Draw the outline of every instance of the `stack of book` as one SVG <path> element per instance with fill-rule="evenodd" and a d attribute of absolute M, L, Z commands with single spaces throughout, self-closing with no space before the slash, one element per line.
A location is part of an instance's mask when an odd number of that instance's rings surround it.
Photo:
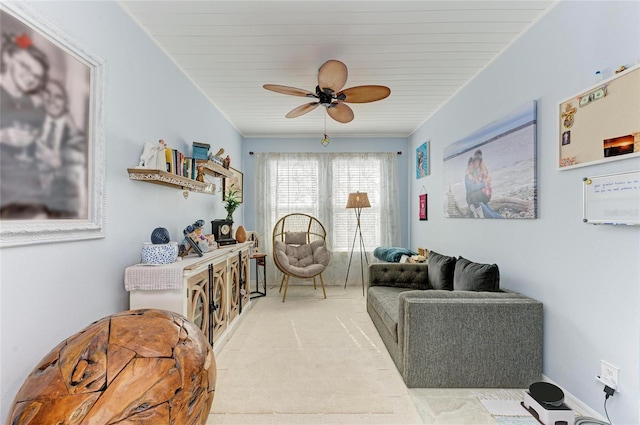
<path fill-rule="evenodd" d="M 196 163 L 196 159 L 191 157 L 187 157 L 181 152 L 175 149 L 168 148 L 165 148 L 166 171 L 180 176 L 192 179 L 196 179 L 197 175 Z"/>
<path fill-rule="evenodd" d="M 140 158 L 140 162 L 137 169 L 153 169 L 167 172 L 187 179 L 197 180 L 198 172 L 197 168 L 199 163 L 209 163 L 208 157 L 209 145 L 201 142 L 193 142 L 193 152 L 191 156 L 187 156 L 182 152 L 176 149 L 171 148 L 161 139 L 157 145 L 146 143 Z"/>
<path fill-rule="evenodd" d="M 207 160 L 208 152 L 210 145 L 205 143 L 197 142 L 193 142 L 193 153 L 192 157 L 188 157 L 178 150 L 170 148 L 165 145 L 164 154 L 164 170 L 170 173 L 195 180 L 197 176 L 196 160 Z"/>

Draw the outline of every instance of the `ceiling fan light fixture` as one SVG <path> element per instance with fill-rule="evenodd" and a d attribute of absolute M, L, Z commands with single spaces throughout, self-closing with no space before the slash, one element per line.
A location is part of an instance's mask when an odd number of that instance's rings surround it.
<path fill-rule="evenodd" d="M 354 114 L 352 109 L 344 103 L 367 103 L 381 100 L 389 96 L 390 90 L 387 86 L 371 85 L 358 86 L 343 89 L 347 80 L 348 72 L 345 64 L 336 60 L 329 60 L 322 65 L 318 72 L 318 84 L 315 89 L 315 94 L 309 91 L 293 87 L 271 84 L 262 85 L 265 89 L 284 94 L 316 98 L 317 102 L 299 106 L 286 114 L 287 118 L 298 117 L 311 111 L 320 105 L 324 106 L 332 119 L 341 123 L 347 123 L 353 120 Z"/>

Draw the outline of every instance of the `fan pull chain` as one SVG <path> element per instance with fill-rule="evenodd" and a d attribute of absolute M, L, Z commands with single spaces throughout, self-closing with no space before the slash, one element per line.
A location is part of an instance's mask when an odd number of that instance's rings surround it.
<path fill-rule="evenodd" d="M 324 118 L 324 137 L 321 141 L 321 144 L 325 147 L 327 147 L 329 145 L 330 141 L 326 133 L 326 117 L 327 113 L 325 111 Z"/>

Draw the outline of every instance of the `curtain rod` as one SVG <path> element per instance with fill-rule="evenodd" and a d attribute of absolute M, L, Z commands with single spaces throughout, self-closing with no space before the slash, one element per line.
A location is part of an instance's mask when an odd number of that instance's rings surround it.
<path fill-rule="evenodd" d="M 254 151 L 249 151 L 249 155 L 253 156 L 255 154 Z M 404 153 L 401 151 L 397 151 L 397 155 L 401 155 Z M 359 152 L 352 152 L 355 153 L 361 153 Z"/>

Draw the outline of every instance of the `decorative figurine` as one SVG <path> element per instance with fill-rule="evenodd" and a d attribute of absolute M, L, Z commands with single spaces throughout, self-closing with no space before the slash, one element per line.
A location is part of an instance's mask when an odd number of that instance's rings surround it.
<path fill-rule="evenodd" d="M 204 177 L 203 166 L 201 165 L 199 165 L 195 168 L 197 168 L 197 173 L 196 180 L 200 182 L 204 182 Z"/>
<path fill-rule="evenodd" d="M 204 424 L 207 420 L 215 393 L 216 375 L 216 364 L 214 352 L 200 328 L 177 313 L 155 309 L 143 309 L 117 313 L 94 322 L 56 346 L 43 358 L 26 378 L 8 410 L 7 424 L 105 424 L 118 422 L 122 424 Z"/>
<path fill-rule="evenodd" d="M 626 70 L 627 68 L 627 67 L 623 65 L 615 71 L 615 75 L 616 74 L 620 73 Z"/>
<path fill-rule="evenodd" d="M 186 248 L 186 253 L 188 253 L 190 246 L 186 238 L 188 236 L 195 242 L 202 252 L 208 252 L 212 250 L 217 248 L 214 236 L 212 235 L 202 235 L 202 229 L 205 223 L 203 219 L 199 219 L 191 225 L 187 226 L 183 231 L 185 238 L 182 243 Z"/>
<path fill-rule="evenodd" d="M 164 151 L 166 147 L 165 141 L 161 139 L 158 144 L 154 146 L 152 143 L 146 142 L 144 145 L 137 168 L 164 169 L 165 159 Z"/>

